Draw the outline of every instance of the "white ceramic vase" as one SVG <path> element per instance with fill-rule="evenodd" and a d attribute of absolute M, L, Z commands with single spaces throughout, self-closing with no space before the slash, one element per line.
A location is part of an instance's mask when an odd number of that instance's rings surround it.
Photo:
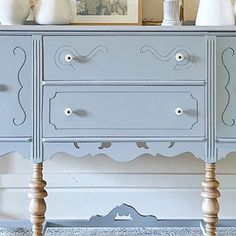
<path fill-rule="evenodd" d="M 1 24 L 6 25 L 19 25 L 24 24 L 24 23 L 28 17 L 30 12 L 30 5 L 29 0 L 0 0 L 0 20 Z"/>
<path fill-rule="evenodd" d="M 35 21 L 39 24 L 70 24 L 72 17 L 71 8 L 69 0 L 39 0 L 36 5 L 35 10 Z"/>
<path fill-rule="evenodd" d="M 234 7 L 231 0 L 200 0 L 200 2 L 196 21 L 196 25 L 201 26 L 230 26 L 235 25 L 235 20 Z"/>
<path fill-rule="evenodd" d="M 164 19 L 162 23 L 162 26 L 174 26 L 181 25 L 180 18 L 180 1 L 178 0 L 164 0 L 163 6 L 164 14 Z"/>

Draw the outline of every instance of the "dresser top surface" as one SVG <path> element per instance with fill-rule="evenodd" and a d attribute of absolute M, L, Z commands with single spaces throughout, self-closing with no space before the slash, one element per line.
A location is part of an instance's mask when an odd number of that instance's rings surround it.
<path fill-rule="evenodd" d="M 236 26 L 219 26 L 203 27 L 190 25 L 182 26 L 124 26 L 118 25 L 120 26 L 106 26 L 102 25 L 98 26 L 66 25 L 26 25 L 16 26 L 0 25 L 0 32 L 12 32 L 16 31 L 23 32 L 158 32 L 204 32 L 202 33 L 209 32 L 218 32 L 222 33 L 226 32 L 227 33 L 229 32 L 236 33 Z"/>

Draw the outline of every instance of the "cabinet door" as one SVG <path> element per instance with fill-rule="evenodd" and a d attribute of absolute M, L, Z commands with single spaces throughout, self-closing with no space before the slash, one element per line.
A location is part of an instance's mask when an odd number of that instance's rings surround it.
<path fill-rule="evenodd" d="M 236 38 L 231 38 L 221 37 L 223 38 L 218 38 L 217 43 L 217 103 L 217 134 L 218 138 L 236 138 Z"/>
<path fill-rule="evenodd" d="M 1 110 L 0 119 L 0 137 L 21 137 L 30 136 L 31 134 L 32 114 L 31 110 L 32 106 L 32 77 L 31 60 L 32 56 L 31 49 L 31 37 L 25 36 L 0 36 L 0 106 Z"/>

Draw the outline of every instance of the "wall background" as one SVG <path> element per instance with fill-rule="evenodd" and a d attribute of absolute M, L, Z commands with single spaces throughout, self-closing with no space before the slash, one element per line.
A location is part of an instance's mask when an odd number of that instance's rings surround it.
<path fill-rule="evenodd" d="M 162 10 L 162 6 L 163 0 L 143 0 L 143 16 L 148 18 L 152 18 L 160 20 L 164 19 L 163 18 Z M 185 19 L 188 20 L 195 20 L 198 6 L 199 0 L 184 0 L 185 2 Z"/>
<path fill-rule="evenodd" d="M 45 162 L 45 178 L 48 182 L 48 188 L 49 196 L 47 200 L 48 207 L 47 218 L 73 219 L 88 218 L 95 214 L 106 214 L 117 205 L 124 203 L 130 204 L 137 208 L 142 214 L 151 214 L 155 215 L 159 218 L 201 218 L 201 204 L 202 200 L 200 196 L 202 182 L 204 170 L 204 163 L 193 157 L 190 153 L 176 158 L 153 157 L 149 155 L 126 164 L 117 163 L 109 158 L 101 155 L 79 159 L 76 159 L 65 155 L 61 155 L 51 161 Z M 28 190 L 28 184 L 31 179 L 32 166 L 30 162 L 26 161 L 16 155 L 10 155 L 0 158 L 0 219 L 28 219 L 28 205 L 29 201 L 27 197 Z M 236 218 L 236 158 L 232 155 L 218 163 L 218 170 L 221 187 L 222 197 L 220 201 L 222 208 L 220 215 L 221 218 Z M 161 0 L 144 0 L 144 16 L 149 17 L 162 19 L 161 12 Z M 197 1 L 193 0 L 186 5 L 186 18 L 192 21 L 195 17 L 197 5 Z"/>

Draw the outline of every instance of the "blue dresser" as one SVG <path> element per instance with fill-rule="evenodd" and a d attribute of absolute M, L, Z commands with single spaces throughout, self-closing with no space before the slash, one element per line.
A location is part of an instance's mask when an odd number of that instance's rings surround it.
<path fill-rule="evenodd" d="M 0 88 L 1 121 L 0 130 L 0 149 L 2 155 L 13 151 L 17 152 L 33 163 L 34 173 L 30 186 L 32 190 L 29 195 L 31 199 L 29 208 L 34 236 L 41 236 L 46 206 L 44 199 L 47 195 L 45 189 L 46 183 L 43 179 L 43 163 L 60 151 L 79 157 L 88 154 L 105 153 L 115 160 L 125 162 L 133 160 L 144 153 L 161 154 L 169 158 L 189 151 L 206 163 L 206 173 L 203 185 L 203 212 L 207 236 L 215 236 L 218 218 L 219 206 L 217 199 L 220 195 L 218 189 L 219 183 L 216 179 L 215 162 L 236 150 L 236 63 L 236 28 L 179 27 L 118 27 L 44 26 L 0 26 L 0 69 L 1 73 Z"/>

